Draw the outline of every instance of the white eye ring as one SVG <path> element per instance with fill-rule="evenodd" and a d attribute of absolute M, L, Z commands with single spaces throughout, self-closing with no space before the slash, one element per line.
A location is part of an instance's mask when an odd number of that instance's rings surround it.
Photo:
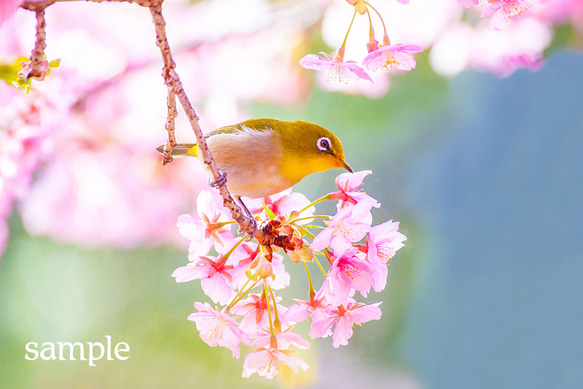
<path fill-rule="evenodd" d="M 320 137 L 317 141 L 317 147 L 320 151 L 324 151 L 325 152 L 330 150 L 331 144 L 330 139 L 326 137 Z"/>

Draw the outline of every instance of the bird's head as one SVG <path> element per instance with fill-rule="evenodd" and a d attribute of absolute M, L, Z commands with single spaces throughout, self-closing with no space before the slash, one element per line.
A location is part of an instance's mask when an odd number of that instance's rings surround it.
<path fill-rule="evenodd" d="M 292 177 L 298 181 L 309 174 L 326 170 L 333 168 L 342 168 L 352 172 L 350 165 L 346 162 L 341 141 L 329 130 L 321 126 L 312 123 L 301 121 L 286 122 L 284 121 L 277 121 L 273 128 L 280 136 L 283 153 L 282 162 L 282 173 L 288 177 Z"/>

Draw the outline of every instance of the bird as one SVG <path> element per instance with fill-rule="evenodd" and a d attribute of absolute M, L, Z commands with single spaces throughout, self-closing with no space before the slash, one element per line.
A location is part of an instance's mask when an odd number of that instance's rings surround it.
<path fill-rule="evenodd" d="M 341 168 L 353 173 L 352 167 L 346 162 L 341 141 L 329 130 L 319 125 L 301 120 L 287 121 L 268 118 L 257 118 L 218 128 L 205 135 L 205 139 L 219 170 L 226 174 L 226 184 L 230 192 L 238 197 L 261 198 L 281 192 L 291 187 L 310 174 L 334 168 Z M 171 149 L 171 156 L 193 156 L 202 161 L 200 149 L 196 143 L 180 143 Z M 156 150 L 163 154 L 169 145 L 161 145 Z"/>

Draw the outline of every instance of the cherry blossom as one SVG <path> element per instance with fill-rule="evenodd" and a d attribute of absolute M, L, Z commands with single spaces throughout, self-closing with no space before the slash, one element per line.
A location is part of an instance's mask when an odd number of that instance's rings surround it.
<path fill-rule="evenodd" d="M 328 226 L 315 237 L 311 244 L 312 250 L 321 250 L 328 246 L 332 247 L 336 251 L 342 251 L 350 247 L 352 243 L 361 240 L 371 228 L 372 215 L 370 214 L 371 205 L 365 202 L 351 207 L 342 207 L 331 220 Z"/>
<path fill-rule="evenodd" d="M 286 366 L 290 368 L 297 374 L 299 368 L 306 371 L 310 368 L 301 358 L 292 355 L 292 352 L 287 350 L 281 350 L 271 347 L 261 347 L 250 353 L 245 356 L 242 377 L 250 377 L 254 372 L 269 379 L 274 378 L 282 367 Z"/>
<path fill-rule="evenodd" d="M 482 15 L 482 17 L 492 16 L 489 23 L 490 30 L 500 31 L 506 29 L 509 25 L 512 19 L 517 16 L 520 16 L 531 7 L 530 3 L 524 0 L 488 0 L 492 4 L 486 8 Z"/>
<path fill-rule="evenodd" d="M 338 190 L 338 192 L 331 193 L 331 200 L 339 200 L 338 207 L 341 208 L 349 204 L 354 205 L 361 202 L 365 202 L 376 208 L 380 207 L 380 203 L 365 193 L 360 188 L 365 177 L 373 172 L 369 170 L 366 170 L 358 172 L 340 174 L 335 180 Z"/>
<path fill-rule="evenodd" d="M 331 309 L 327 318 L 312 323 L 309 335 L 313 338 L 329 336 L 331 328 L 334 327 L 332 334 L 333 338 L 333 345 L 336 349 L 341 345 L 348 345 L 348 340 L 353 334 L 352 327 L 356 324 L 361 324 L 373 320 L 379 320 L 382 314 L 379 306 L 381 302 L 368 305 L 362 303 L 358 303 L 351 299 L 344 305 L 340 305 L 336 308 Z"/>
<path fill-rule="evenodd" d="M 198 312 L 193 313 L 188 316 L 188 320 L 194 321 L 199 332 L 201 339 L 211 347 L 220 346 L 228 348 L 232 351 L 234 357 L 239 359 L 240 353 L 240 343 L 250 344 L 250 337 L 238 328 L 238 322 L 232 317 L 213 308 L 207 303 L 194 302 L 194 306 Z"/>
<path fill-rule="evenodd" d="M 227 258 L 221 255 L 218 259 L 207 257 L 201 257 L 197 260 L 177 269 L 173 272 L 172 276 L 176 278 L 176 282 L 185 282 L 200 278 L 202 288 L 206 295 L 210 297 L 215 303 L 224 304 L 228 303 L 233 293 L 231 283 L 232 277 L 231 272 L 234 266 L 230 265 L 226 265 Z"/>
<path fill-rule="evenodd" d="M 399 227 L 399 222 L 394 222 L 390 220 L 386 222 L 372 227 L 367 237 L 366 244 L 367 259 L 374 268 L 373 276 L 375 280 L 373 287 L 376 292 L 380 292 L 385 288 L 387 280 L 387 266 L 389 261 L 396 253 L 400 248 L 404 247 L 404 241 L 407 239 L 405 235 L 398 231 Z"/>
<path fill-rule="evenodd" d="M 357 248 L 352 247 L 333 259 L 332 263 L 322 287 L 322 293 L 330 304 L 335 305 L 341 305 L 349 295 L 353 294 L 354 290 L 359 291 L 365 298 L 371 287 L 375 282 L 374 271 L 374 267 L 363 258 L 357 255 L 359 252 Z"/>
<path fill-rule="evenodd" d="M 319 53 L 322 55 L 309 54 L 303 57 L 300 61 L 300 65 L 306 69 L 317 70 L 319 71 L 324 70 L 328 70 L 328 80 L 332 81 L 336 81 L 340 83 L 347 83 L 352 80 L 364 79 L 373 82 L 372 78 L 367 74 L 365 70 L 353 61 L 346 61 L 334 59 L 325 53 Z"/>
<path fill-rule="evenodd" d="M 363 65 L 369 70 L 374 71 L 382 68 L 382 69 L 390 71 L 398 70 L 399 71 L 409 71 L 415 68 L 416 64 L 415 58 L 410 54 L 422 51 L 422 48 L 416 45 L 399 45 L 384 45 L 369 53 L 363 60 Z"/>
<path fill-rule="evenodd" d="M 187 214 L 179 216 L 177 224 L 180 234 L 191 241 L 189 248 L 189 258 L 194 261 L 199 257 L 207 254 L 214 245 L 225 247 L 233 242 L 233 235 L 230 229 L 230 225 L 226 223 L 228 218 L 226 212 L 218 207 L 214 198 L 210 191 L 201 191 L 197 198 L 197 211 L 199 218 L 198 220 Z"/>
<path fill-rule="evenodd" d="M 240 342 L 256 348 L 246 355 L 243 367 L 243 376 L 248 377 L 254 373 L 272 379 L 284 365 L 295 371 L 308 369 L 308 365 L 289 350 L 291 346 L 304 350 L 309 348 L 309 343 L 291 329 L 305 321 L 312 322 L 309 334 L 312 338 L 332 336 L 334 346 L 345 345 L 352 334 L 352 325 L 379 319 L 381 314 L 378 304 L 366 305 L 355 301 L 356 292 L 366 298 L 371 290 L 380 291 L 385 287 L 388 273 L 387 261 L 402 247 L 406 237 L 398 231 L 399 223 L 391 220 L 377 226 L 372 226 L 372 209 L 381 205 L 363 191 L 363 181 L 372 171 L 340 174 L 336 179 L 337 190 L 311 202 L 303 195 L 289 190 L 261 199 L 247 201 L 259 225 L 257 234 L 249 240 L 229 236 L 228 243 L 217 245 L 216 233 L 226 226 L 229 220 L 223 216 L 210 195 L 201 193 L 197 201 L 200 227 L 193 227 L 197 219 L 182 215 L 178 224 L 181 234 L 191 239 L 191 245 L 205 244 L 204 252 L 214 248 L 219 256 L 203 255 L 195 258 L 189 248 L 188 263 L 172 272 L 178 283 L 199 279 L 203 290 L 213 302 L 222 306 L 213 309 L 206 303 L 194 303 L 198 311 L 188 318 L 195 321 L 202 339 L 212 347 L 219 346 L 231 349 L 235 357 L 240 356 Z M 309 299 L 293 298 L 291 305 L 285 304 L 279 291 L 291 285 L 292 280 L 286 266 L 297 266 L 302 262 L 308 275 Z M 323 201 L 337 201 L 335 216 L 317 215 L 315 205 Z M 314 286 L 309 268 L 315 264 L 326 275 L 319 288 Z M 327 226 L 316 235 L 310 230 L 321 227 L 317 224 L 323 218 Z"/>
<path fill-rule="evenodd" d="M 231 310 L 232 313 L 237 315 L 242 316 L 240 327 L 249 333 L 260 333 L 262 328 L 269 328 L 268 309 L 268 302 L 266 296 L 255 294 L 249 294 L 247 298 L 236 304 Z M 277 308 L 280 314 L 285 314 L 286 308 L 279 304 Z M 273 309 L 273 303 L 269 300 L 270 309 Z M 275 300 L 279 303 L 282 299 L 279 297 Z"/>

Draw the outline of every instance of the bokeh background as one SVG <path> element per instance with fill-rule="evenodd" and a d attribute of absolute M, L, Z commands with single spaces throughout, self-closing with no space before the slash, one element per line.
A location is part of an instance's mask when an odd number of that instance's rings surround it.
<path fill-rule="evenodd" d="M 300 354 L 312 367 L 307 373 L 271 381 L 258 377 L 241 379 L 242 361 L 232 359 L 230 350 L 211 348 L 201 341 L 193 323 L 186 320 L 194 300 L 205 300 L 198 283 L 176 284 L 170 274 L 186 262 L 186 247 L 173 224 L 181 212 L 192 212 L 196 192 L 205 186 L 204 173 L 190 162 L 177 161 L 162 169 L 153 148 L 164 141 L 165 93 L 147 11 L 123 4 L 58 4 L 48 9 L 49 59 L 60 57 L 64 63 L 39 88 L 58 113 L 51 125 L 47 155 L 40 158 L 24 194 L 16 199 L 8 221 L 10 236 L 0 263 L 0 388 L 114 388 L 283 387 L 335 388 L 366 387 L 403 389 L 432 388 L 583 388 L 583 246 L 583 54 L 570 48 L 577 39 L 573 27 L 556 27 L 541 70 L 519 69 L 504 77 L 469 69 L 449 78 L 436 74 L 427 51 L 418 55 L 415 71 L 376 82 L 390 89 L 372 97 L 329 91 L 320 83 L 312 84 L 313 74 L 296 66 L 299 56 L 327 48 L 318 26 L 327 8 L 318 8 L 311 14 L 283 7 L 260 27 L 281 33 L 274 41 L 235 13 L 243 10 L 223 8 L 234 3 L 214 1 L 193 5 L 201 13 L 224 9 L 211 29 L 176 5 L 167 14 L 171 42 L 177 54 L 178 71 L 201 114 L 203 127 L 208 128 L 252 117 L 310 120 L 332 129 L 343 141 L 348 162 L 357 170 L 371 169 L 374 173 L 365 179 L 365 190 L 383 204 L 374 214 L 375 222 L 397 219 L 409 241 L 391 262 L 388 288 L 369 301 L 382 301 L 383 319 L 357 327 L 349 346 L 333 349 L 330 338 L 312 341 L 312 351 Z M 131 345 L 128 361 L 97 361 L 94 368 L 85 361 L 25 361 L 24 346 L 27 342 L 105 341 L 105 334 Z M 34 38 L 33 15 L 21 10 L 2 28 L 3 46 L 28 55 Z M 294 188 L 312 199 L 333 190 L 336 171 L 310 176 Z M 27 96 L 2 94 L 5 108 Z M 192 137 L 183 119 L 179 123 L 179 137 Z M 114 30 L 102 36 L 91 36 L 104 28 L 103 19 Z M 293 279 L 302 278 L 302 271 L 288 267 Z M 196 40 L 184 39 L 184 31 L 191 31 Z M 290 68 L 280 70 L 282 56 Z M 302 294 L 300 286 L 289 295 Z"/>

